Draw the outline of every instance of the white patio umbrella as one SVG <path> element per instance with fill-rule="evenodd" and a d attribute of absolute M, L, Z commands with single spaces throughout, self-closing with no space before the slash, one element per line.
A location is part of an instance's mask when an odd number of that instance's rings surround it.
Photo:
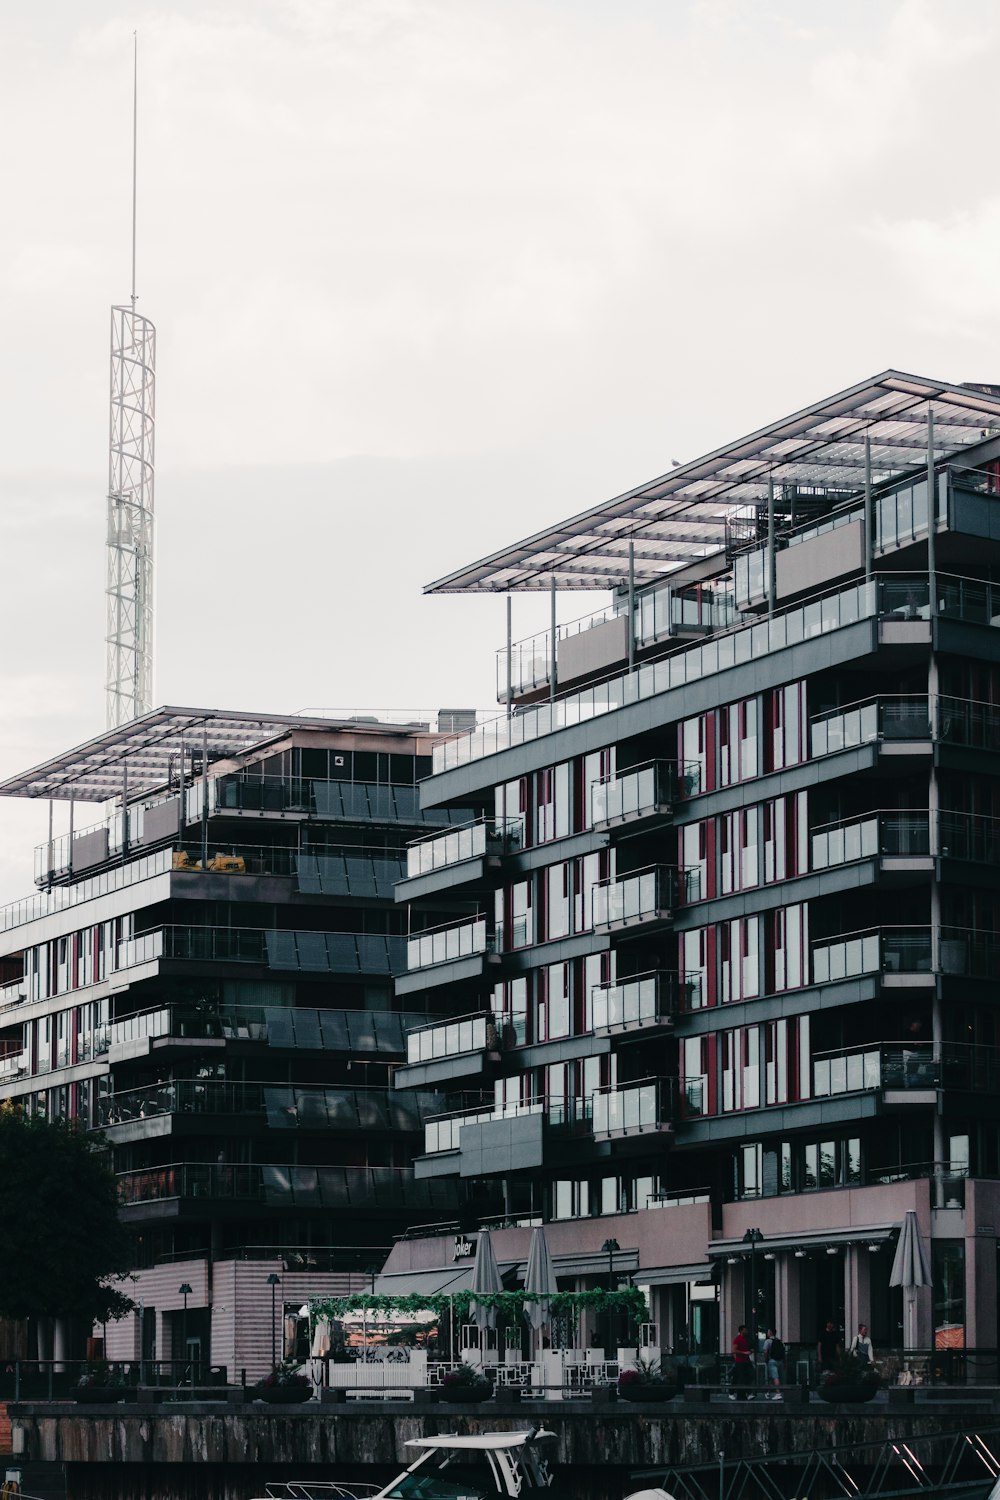
<path fill-rule="evenodd" d="M 923 1244 L 915 1211 L 909 1210 L 905 1214 L 889 1279 L 890 1286 L 898 1286 L 903 1289 L 907 1312 L 904 1321 L 904 1347 L 911 1350 L 916 1346 L 916 1293 L 919 1288 L 931 1285 L 931 1273 L 926 1251 Z"/>
<path fill-rule="evenodd" d="M 524 1315 L 536 1334 L 551 1323 L 551 1314 L 549 1300 L 558 1290 L 556 1278 L 544 1228 L 540 1226 L 533 1230 L 525 1276 L 524 1290 L 528 1297 L 536 1300 L 525 1300 Z"/>
<path fill-rule="evenodd" d="M 496 1308 L 476 1301 L 476 1294 L 493 1294 L 504 1290 L 489 1231 L 485 1229 L 480 1231 L 477 1242 L 471 1285 L 473 1299 L 470 1304 L 470 1311 L 480 1330 L 496 1328 L 497 1316 Z"/>

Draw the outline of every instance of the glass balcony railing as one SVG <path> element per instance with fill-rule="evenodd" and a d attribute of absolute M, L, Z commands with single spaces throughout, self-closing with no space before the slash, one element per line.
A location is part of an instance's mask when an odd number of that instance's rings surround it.
<path fill-rule="evenodd" d="M 427 931 L 406 940 L 407 968 L 410 972 L 479 955 L 486 955 L 492 948 L 492 941 L 485 919 L 476 920 Z"/>
<path fill-rule="evenodd" d="M 654 761 L 611 778 L 591 783 L 591 821 L 595 827 L 608 823 L 631 821 L 669 809 L 678 798 L 696 795 L 700 790 L 700 768 L 696 762 L 688 766 L 665 761 Z"/>
<path fill-rule="evenodd" d="M 880 614 L 879 582 L 873 579 L 817 598 L 758 623 L 746 625 L 641 666 L 631 673 L 620 675 L 544 705 L 526 709 L 510 718 L 500 717 L 467 734 L 434 747 L 433 768 L 436 774 L 499 752 L 517 744 L 526 743 L 560 729 L 589 720 L 732 667 L 752 661 L 775 651 Z M 899 607 L 895 590 L 887 606 L 891 614 Z M 914 580 L 916 590 L 927 587 L 926 578 Z"/>
<path fill-rule="evenodd" d="M 28 1053 L 23 1052 L 9 1053 L 0 1058 L 0 1081 L 9 1082 L 27 1072 L 28 1068 Z"/>
<path fill-rule="evenodd" d="M 264 1041 L 273 1047 L 358 1055 L 369 1054 L 399 1061 L 405 1053 L 405 1033 L 422 1019 L 413 1013 L 334 1010 L 280 1006 L 233 1006 L 200 1008 L 178 1006 L 150 1010 L 114 1021 L 102 1029 L 103 1049 L 147 1038 L 163 1037 L 232 1039 L 239 1041 Z"/>
<path fill-rule="evenodd" d="M 931 738 L 931 720 L 929 699 L 924 695 L 874 698 L 814 717 L 811 722 L 811 754 L 814 758 L 882 740 L 927 740 Z"/>
<path fill-rule="evenodd" d="M 206 1200 L 245 1201 L 284 1207 L 349 1210 L 353 1208 L 366 1213 L 374 1209 L 441 1209 L 457 1207 L 456 1185 L 448 1182 L 415 1180 L 413 1168 L 358 1166 L 247 1165 L 187 1162 L 146 1168 L 117 1175 L 118 1205 L 128 1207 L 171 1200 Z"/>
<path fill-rule="evenodd" d="M 635 1029 L 670 1022 L 675 1014 L 676 991 L 672 974 L 652 972 L 612 984 L 595 987 L 592 991 L 593 1031 Z"/>
<path fill-rule="evenodd" d="M 667 918 L 677 903 L 678 882 L 676 869 L 666 866 L 654 866 L 631 875 L 601 882 L 594 886 L 592 897 L 593 927 L 598 928 Z"/>
<path fill-rule="evenodd" d="M 524 1101 L 508 1102 L 502 1105 L 485 1104 L 475 1108 L 430 1118 L 425 1122 L 425 1154 L 459 1149 L 461 1132 L 466 1125 L 493 1122 L 533 1115 L 543 1115 L 546 1128 L 558 1131 L 575 1130 L 590 1131 L 593 1106 L 593 1097 L 552 1096 Z"/>
<path fill-rule="evenodd" d="M 407 849 L 407 878 L 411 878 L 455 865 L 471 859 L 510 853 L 522 847 L 524 832 L 523 818 L 512 818 L 504 820 L 482 819 L 443 834 L 436 834 L 411 843 Z"/>
<path fill-rule="evenodd" d="M 636 647 L 643 649 L 677 634 L 726 630 L 739 623 L 741 617 L 731 590 L 706 584 L 700 587 L 683 589 L 670 585 L 648 588 L 636 596 L 633 617 L 633 633 Z M 552 631 L 546 630 L 512 644 L 510 658 L 511 690 L 516 697 L 549 685 L 552 671 Z M 627 613 L 627 601 L 623 599 L 607 610 L 556 626 L 557 643 L 605 624 Z M 497 651 L 497 700 L 505 702 L 507 687 L 507 649 Z"/>
<path fill-rule="evenodd" d="M 864 818 L 829 825 L 812 833 L 812 870 L 817 871 L 866 858 L 901 856 L 927 856 L 930 852 L 930 820 L 928 812 L 878 812 Z"/>
<path fill-rule="evenodd" d="M 879 972 L 896 973 L 932 972 L 932 941 L 931 928 L 915 928 L 880 929 L 847 935 L 831 942 L 817 942 L 812 947 L 813 983 L 820 984 Z"/>
<path fill-rule="evenodd" d="M 672 1125 L 676 1110 L 676 1087 L 674 1079 L 654 1078 L 595 1092 L 592 1098 L 593 1130 L 595 1135 L 605 1135 L 631 1131 L 654 1130 Z"/>
<path fill-rule="evenodd" d="M 420 1027 L 407 1035 L 407 1063 L 413 1064 L 486 1051 L 489 1046 L 494 1049 L 499 1046 L 498 1028 L 493 1015 L 481 1012 Z"/>
<path fill-rule="evenodd" d="M 373 1088 L 337 1088 L 207 1080 L 181 1079 L 145 1088 L 120 1092 L 98 1102 L 96 1123 L 99 1129 L 151 1118 L 182 1114 L 223 1115 L 258 1118 L 272 1128 L 315 1130 L 415 1131 L 421 1127 L 423 1116 L 441 1105 L 441 1095 L 417 1091 L 398 1091 Z"/>

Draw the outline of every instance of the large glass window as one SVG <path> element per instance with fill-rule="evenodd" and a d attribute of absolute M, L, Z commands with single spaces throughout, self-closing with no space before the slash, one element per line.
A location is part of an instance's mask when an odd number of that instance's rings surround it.
<path fill-rule="evenodd" d="M 939 1349 L 963 1348 L 965 1344 L 965 1258 L 963 1241 L 935 1240 L 931 1243 L 934 1317 L 934 1348 Z"/>

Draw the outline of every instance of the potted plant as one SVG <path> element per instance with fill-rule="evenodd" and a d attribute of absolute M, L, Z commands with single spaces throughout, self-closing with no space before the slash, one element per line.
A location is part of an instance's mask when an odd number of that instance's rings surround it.
<path fill-rule="evenodd" d="M 641 1359 L 633 1366 L 622 1370 L 618 1378 L 617 1391 L 620 1399 L 636 1402 L 664 1402 L 673 1399 L 679 1388 L 677 1383 L 667 1379 L 662 1371 L 659 1359 L 650 1358 L 646 1360 Z"/>
<path fill-rule="evenodd" d="M 834 1367 L 822 1373 L 818 1387 L 818 1397 L 827 1402 L 860 1403 L 870 1401 L 875 1395 L 881 1384 L 881 1377 L 869 1362 L 858 1360 L 856 1356 L 848 1352 L 841 1355 Z"/>
<path fill-rule="evenodd" d="M 290 1361 L 274 1366 L 271 1371 L 254 1385 L 251 1390 L 251 1398 L 261 1400 L 271 1404 L 294 1404 L 304 1402 L 312 1398 L 313 1392 L 312 1383 L 305 1374 L 300 1373 L 294 1361 Z"/>
<path fill-rule="evenodd" d="M 89 1361 L 77 1381 L 74 1394 L 77 1402 L 93 1404 L 104 1403 L 117 1403 L 125 1398 L 126 1383 L 121 1372 L 113 1369 L 105 1360 Z"/>
<path fill-rule="evenodd" d="M 444 1400 L 454 1403 L 471 1402 L 479 1402 L 489 1399 L 493 1390 L 491 1381 L 483 1374 L 464 1362 L 456 1368 L 443 1375 L 441 1393 Z"/>

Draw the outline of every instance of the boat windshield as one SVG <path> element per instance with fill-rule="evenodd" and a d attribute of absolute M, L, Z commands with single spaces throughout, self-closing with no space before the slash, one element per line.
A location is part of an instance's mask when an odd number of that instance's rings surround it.
<path fill-rule="evenodd" d="M 489 1453 L 468 1449 L 457 1451 L 435 1450 L 416 1468 L 405 1473 L 383 1493 L 386 1500 L 494 1500 L 498 1493 L 497 1477 Z"/>

